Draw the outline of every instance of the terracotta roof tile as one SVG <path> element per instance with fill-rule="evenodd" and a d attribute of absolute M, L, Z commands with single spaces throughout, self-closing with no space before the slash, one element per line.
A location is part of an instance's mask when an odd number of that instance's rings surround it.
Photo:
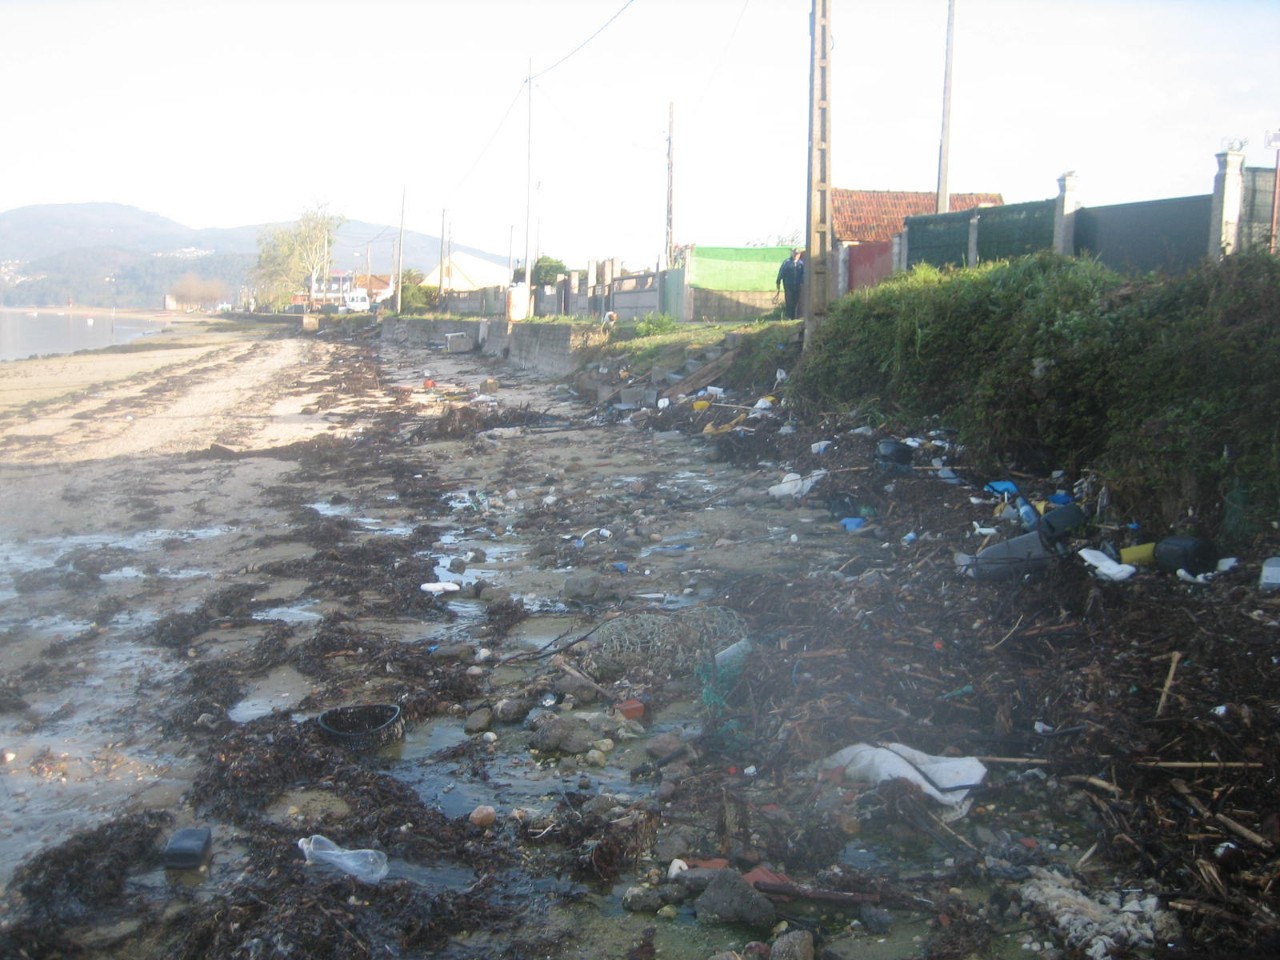
<path fill-rule="evenodd" d="M 883 242 L 902 232 L 905 217 L 935 213 L 937 195 L 932 192 L 881 191 L 873 190 L 851 190 L 832 188 L 833 224 L 835 239 L 842 242 Z M 950 210 L 954 212 L 972 209 L 979 206 L 1003 205 L 1002 195 L 993 193 L 952 193 L 950 197 Z"/>

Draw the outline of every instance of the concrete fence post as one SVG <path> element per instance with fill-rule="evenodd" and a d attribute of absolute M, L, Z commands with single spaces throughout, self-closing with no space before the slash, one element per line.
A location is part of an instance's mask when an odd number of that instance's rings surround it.
<path fill-rule="evenodd" d="M 1216 155 L 1218 165 L 1211 205 L 1210 232 L 1208 248 L 1208 255 L 1215 259 L 1237 252 L 1239 244 L 1239 224 L 1244 190 L 1243 175 L 1244 153 L 1237 151 L 1229 150 Z"/>
<path fill-rule="evenodd" d="M 1080 206 L 1077 194 L 1078 177 L 1069 171 L 1058 178 L 1059 192 L 1054 208 L 1053 247 L 1054 252 L 1064 256 L 1075 256 L 1074 232 L 1076 213 Z"/>

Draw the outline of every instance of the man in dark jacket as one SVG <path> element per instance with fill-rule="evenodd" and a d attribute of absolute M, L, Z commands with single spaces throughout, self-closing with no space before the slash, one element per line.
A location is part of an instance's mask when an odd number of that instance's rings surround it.
<path fill-rule="evenodd" d="M 803 286 L 805 265 L 801 257 L 802 251 L 798 248 L 793 248 L 790 258 L 781 264 L 776 279 L 776 287 L 784 292 L 785 300 L 785 317 L 789 319 L 798 318 L 801 294 Z"/>

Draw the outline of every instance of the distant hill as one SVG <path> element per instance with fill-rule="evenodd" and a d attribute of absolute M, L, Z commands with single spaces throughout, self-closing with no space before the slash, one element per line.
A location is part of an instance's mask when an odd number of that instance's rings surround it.
<path fill-rule="evenodd" d="M 155 213 L 116 203 L 38 204 L 0 212 L 0 304 L 46 306 L 71 302 L 107 306 L 158 308 L 180 282 L 204 284 L 220 300 L 235 300 L 257 258 L 259 236 L 279 223 L 227 228 L 192 229 Z M 393 271 L 393 252 L 400 228 L 350 220 L 337 232 L 332 259 L 333 268 L 385 275 Z M 440 260 L 440 238 L 406 230 L 404 266 L 429 274 Z M 497 263 L 506 263 L 506 257 L 467 247 L 454 248 Z"/>

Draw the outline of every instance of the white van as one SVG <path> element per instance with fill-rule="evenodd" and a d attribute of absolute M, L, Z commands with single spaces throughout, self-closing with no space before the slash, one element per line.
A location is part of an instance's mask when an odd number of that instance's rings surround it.
<path fill-rule="evenodd" d="M 369 312 L 371 308 L 367 290 L 360 288 L 356 288 L 345 294 L 342 303 L 339 308 L 339 312 L 343 313 L 362 312 Z"/>

